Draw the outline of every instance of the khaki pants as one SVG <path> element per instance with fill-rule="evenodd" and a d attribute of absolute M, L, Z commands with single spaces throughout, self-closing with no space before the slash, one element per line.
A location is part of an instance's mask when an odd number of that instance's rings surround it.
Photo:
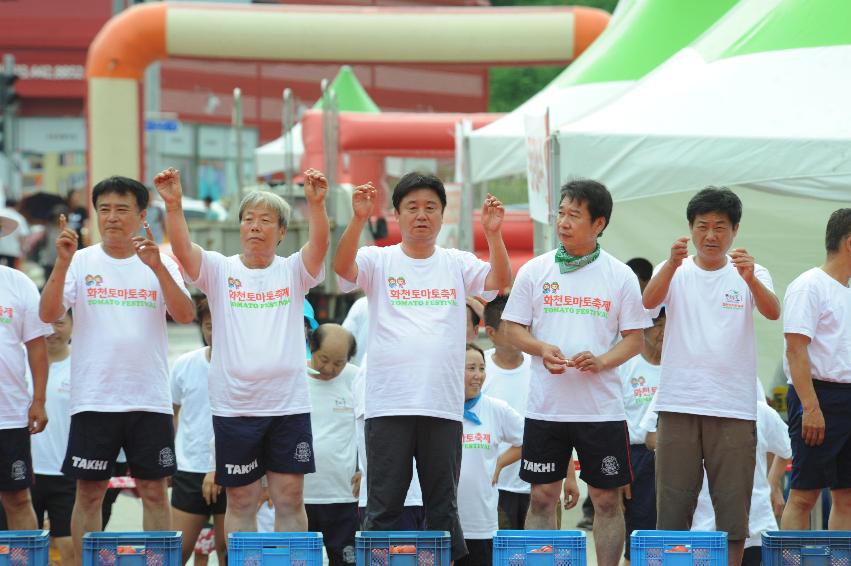
<path fill-rule="evenodd" d="M 756 454 L 756 421 L 679 413 L 661 412 L 658 419 L 656 460 L 657 528 L 661 530 L 689 530 L 703 480 L 704 467 L 707 473 L 710 494 L 715 512 L 717 530 L 727 532 L 730 541 L 746 540 L 749 535 L 748 523 Z"/>

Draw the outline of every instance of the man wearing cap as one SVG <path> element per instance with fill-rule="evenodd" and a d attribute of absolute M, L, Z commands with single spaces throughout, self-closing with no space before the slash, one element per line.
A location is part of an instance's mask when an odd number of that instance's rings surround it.
<path fill-rule="evenodd" d="M 0 501 L 7 517 L 9 530 L 29 530 L 38 528 L 29 490 L 32 480 L 30 435 L 41 432 L 47 424 L 45 406 L 48 363 L 45 336 L 52 334 L 52 328 L 40 320 L 38 314 L 39 295 L 35 284 L 22 273 L 4 265 L 0 265 L 0 392 Z M 6 237 L 18 228 L 18 224 L 12 217 L 0 213 L 0 237 Z M 34 392 L 31 399 L 27 389 L 26 370 L 27 360 L 31 369 Z"/>
<path fill-rule="evenodd" d="M 178 170 L 168 168 L 153 179 L 166 207 L 166 228 L 174 252 L 189 279 L 208 296 L 215 332 L 209 379 L 210 398 L 215 438 L 216 482 L 226 488 L 228 504 L 225 519 L 226 532 L 255 531 L 262 476 L 267 475 L 269 497 L 275 506 L 275 531 L 306 531 L 307 519 L 303 501 L 304 474 L 315 472 L 310 416 L 311 404 L 305 377 L 306 357 L 304 346 L 305 294 L 324 279 L 324 261 L 329 243 L 329 226 L 324 203 L 329 184 L 320 171 L 306 170 L 304 189 L 308 207 L 309 240 L 300 250 L 285 258 L 275 253 L 286 234 L 290 208 L 284 199 L 269 191 L 252 191 L 242 201 L 239 209 L 241 253 L 230 257 L 204 250 L 191 242 L 182 209 L 182 189 Z"/>

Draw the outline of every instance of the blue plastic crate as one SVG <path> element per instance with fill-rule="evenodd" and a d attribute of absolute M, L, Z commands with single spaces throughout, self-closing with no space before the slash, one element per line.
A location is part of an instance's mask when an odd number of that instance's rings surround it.
<path fill-rule="evenodd" d="M 574 530 L 553 531 L 545 530 L 497 530 L 493 540 L 493 566 L 586 566 L 586 535 L 584 531 Z"/>
<path fill-rule="evenodd" d="M 798 565 L 815 566 L 849 566 L 851 562 L 851 531 L 771 531 L 762 534 L 762 561 L 764 566 Z"/>
<path fill-rule="evenodd" d="M 49 532 L 45 530 L 33 530 L 31 531 L 0 531 L 0 566 L 47 566 L 49 555 Z"/>
<path fill-rule="evenodd" d="M 448 532 L 444 531 L 358 531 L 356 535 L 356 566 L 450 566 L 451 560 L 451 538 Z M 400 547 L 414 547 L 406 549 Z"/>
<path fill-rule="evenodd" d="M 726 566 L 728 553 L 727 540 L 727 532 L 661 531 L 637 530 L 632 533 L 630 540 L 632 566 Z"/>
<path fill-rule="evenodd" d="M 311 532 L 276 532 L 270 533 L 238 532 L 229 534 L 228 541 L 228 561 L 230 566 L 323 566 L 323 538 L 321 533 Z"/>
<path fill-rule="evenodd" d="M 150 531 L 148 532 L 90 532 L 83 535 L 83 566 L 182 566 L 182 533 L 177 531 Z"/>

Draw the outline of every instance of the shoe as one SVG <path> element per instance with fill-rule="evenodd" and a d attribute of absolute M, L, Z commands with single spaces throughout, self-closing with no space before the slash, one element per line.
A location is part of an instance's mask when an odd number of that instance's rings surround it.
<path fill-rule="evenodd" d="M 593 518 L 587 516 L 583 516 L 583 518 L 577 523 L 576 528 L 587 531 L 591 531 L 593 527 Z"/>

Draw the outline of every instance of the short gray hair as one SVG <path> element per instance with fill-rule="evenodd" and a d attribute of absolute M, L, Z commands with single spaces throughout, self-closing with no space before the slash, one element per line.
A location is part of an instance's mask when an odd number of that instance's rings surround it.
<path fill-rule="evenodd" d="M 238 218 L 241 222 L 245 208 L 256 206 L 262 206 L 276 213 L 278 217 L 280 226 L 286 228 L 291 214 L 291 207 L 283 198 L 276 194 L 269 191 L 256 190 L 248 193 L 243 199 L 240 204 Z"/>

